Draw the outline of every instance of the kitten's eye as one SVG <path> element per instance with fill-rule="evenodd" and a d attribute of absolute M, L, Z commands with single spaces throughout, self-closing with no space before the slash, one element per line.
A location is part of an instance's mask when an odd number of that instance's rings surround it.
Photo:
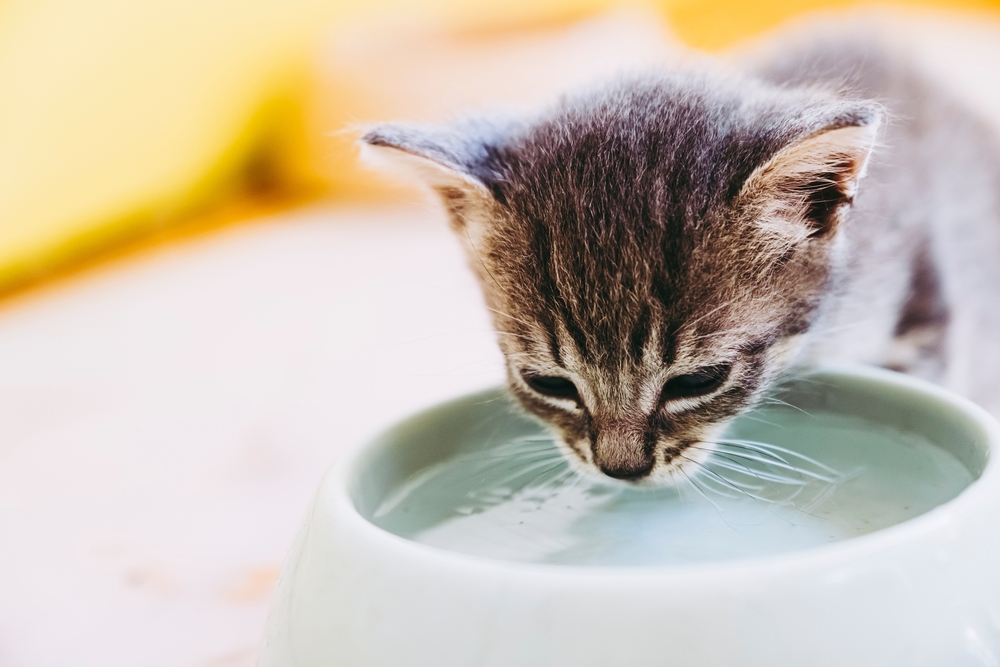
<path fill-rule="evenodd" d="M 553 376 L 544 376 L 537 375 L 525 377 L 527 383 L 536 391 L 546 396 L 571 399 L 579 402 L 579 395 L 576 387 L 572 382 L 564 378 Z"/>
<path fill-rule="evenodd" d="M 661 402 L 674 398 L 700 396 L 711 392 L 721 386 L 728 376 L 732 365 L 722 364 L 700 369 L 694 373 L 678 376 L 668 380 L 664 386 L 661 396 Z"/>

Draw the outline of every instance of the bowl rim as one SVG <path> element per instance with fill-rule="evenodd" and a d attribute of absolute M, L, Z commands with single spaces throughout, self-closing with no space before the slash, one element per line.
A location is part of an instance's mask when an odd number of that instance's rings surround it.
<path fill-rule="evenodd" d="M 972 401 L 926 380 L 882 368 L 852 363 L 827 363 L 802 367 L 805 371 L 859 378 L 904 389 L 915 390 L 958 410 L 986 435 L 987 459 L 981 474 L 956 496 L 918 516 L 867 534 L 830 543 L 768 555 L 676 565 L 595 565 L 521 562 L 458 552 L 420 543 L 393 533 L 374 524 L 361 514 L 351 496 L 352 481 L 365 452 L 387 431 L 419 415 L 482 391 L 463 394 L 428 405 L 378 429 L 346 449 L 324 475 L 316 501 L 333 513 L 354 538 L 364 540 L 376 548 L 397 552 L 398 557 L 499 574 L 521 573 L 556 577 L 648 580 L 752 570 L 764 571 L 833 566 L 865 558 L 874 553 L 923 541 L 940 530 L 953 527 L 963 514 L 968 514 L 992 496 L 1000 503 L 1000 422 Z"/>

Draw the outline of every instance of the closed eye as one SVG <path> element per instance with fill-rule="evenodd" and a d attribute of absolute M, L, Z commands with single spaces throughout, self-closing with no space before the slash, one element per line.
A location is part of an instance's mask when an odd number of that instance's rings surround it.
<path fill-rule="evenodd" d="M 701 396 L 711 393 L 720 387 L 728 377 L 732 367 L 730 364 L 720 364 L 714 366 L 704 367 L 692 373 L 674 377 L 667 381 L 662 389 L 660 401 L 661 405 L 668 400 Z"/>
<path fill-rule="evenodd" d="M 567 399 L 573 400 L 579 403 L 580 399 L 577 389 L 573 382 L 565 378 L 557 376 L 533 375 L 524 374 L 524 378 L 526 382 L 532 389 L 541 394 L 549 397 Z"/>

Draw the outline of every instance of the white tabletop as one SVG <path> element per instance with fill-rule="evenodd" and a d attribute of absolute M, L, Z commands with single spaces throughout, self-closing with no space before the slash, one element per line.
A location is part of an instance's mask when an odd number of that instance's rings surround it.
<path fill-rule="evenodd" d="M 252 665 L 277 569 L 324 471 L 344 445 L 420 406 L 502 380 L 502 366 L 475 283 L 440 214 L 419 208 L 313 209 L 270 217 L 128 257 L 7 304 L 0 312 L 0 655 L 2 667 L 130 666 L 221 667 Z"/>

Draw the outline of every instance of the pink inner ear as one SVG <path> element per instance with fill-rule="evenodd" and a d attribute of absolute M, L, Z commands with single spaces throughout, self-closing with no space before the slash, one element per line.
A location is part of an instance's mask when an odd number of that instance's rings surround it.
<path fill-rule="evenodd" d="M 843 163 L 836 165 L 837 170 L 822 174 L 800 189 L 804 196 L 805 213 L 803 220 L 813 228 L 810 237 L 821 237 L 831 232 L 835 226 L 835 217 L 841 207 L 853 203 L 853 193 L 848 190 L 850 183 L 845 181 L 845 174 L 853 174 L 856 170 L 853 165 Z"/>
<path fill-rule="evenodd" d="M 798 212 L 795 217 L 808 227 L 806 237 L 815 238 L 830 234 L 836 227 L 837 220 L 844 207 L 851 204 L 872 148 L 878 127 L 873 125 L 843 127 L 818 133 L 799 141 L 784 149 L 752 174 L 744 186 L 742 193 L 745 198 L 758 200 L 762 197 L 782 203 L 779 208 Z"/>

